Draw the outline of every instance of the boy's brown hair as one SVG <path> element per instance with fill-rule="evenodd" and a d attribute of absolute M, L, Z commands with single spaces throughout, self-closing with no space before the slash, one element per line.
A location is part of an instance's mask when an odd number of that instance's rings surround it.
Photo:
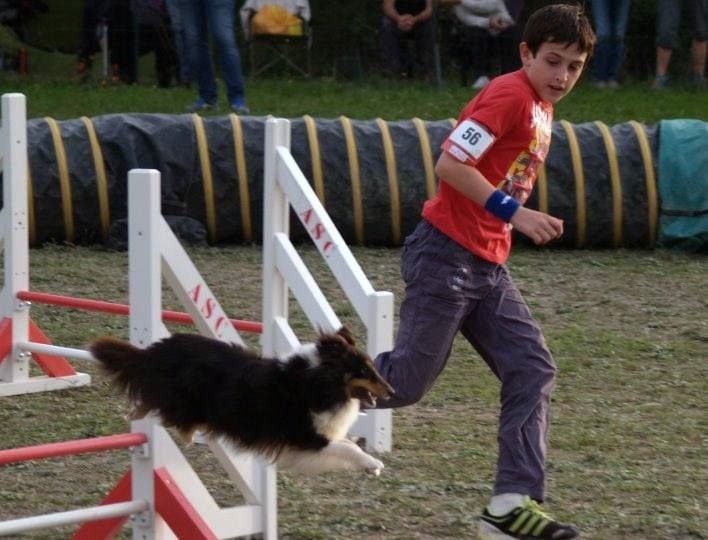
<path fill-rule="evenodd" d="M 530 17 L 524 29 L 522 39 L 527 45 L 534 56 L 544 42 L 572 44 L 577 45 L 580 51 L 587 53 L 589 59 L 592 55 L 596 40 L 591 24 L 581 6 L 566 4 L 552 4 L 536 10 Z"/>

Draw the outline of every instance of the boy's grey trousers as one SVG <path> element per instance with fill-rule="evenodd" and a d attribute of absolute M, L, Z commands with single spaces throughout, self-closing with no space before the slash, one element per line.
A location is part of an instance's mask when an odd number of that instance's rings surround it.
<path fill-rule="evenodd" d="M 376 366 L 397 392 L 391 400 L 378 402 L 381 408 L 401 407 L 417 402 L 429 390 L 447 362 L 455 336 L 459 331 L 473 346 L 501 382 L 501 412 L 498 436 L 499 452 L 494 493 L 521 493 L 543 502 L 545 479 L 544 469 L 549 423 L 549 404 L 555 378 L 556 368 L 539 326 L 531 314 L 523 298 L 511 279 L 506 266 L 488 262 L 476 256 L 439 231 L 423 219 L 404 243 L 401 266 L 402 277 L 406 284 L 406 293 L 401 305 L 399 327 L 394 349 L 376 357 Z"/>

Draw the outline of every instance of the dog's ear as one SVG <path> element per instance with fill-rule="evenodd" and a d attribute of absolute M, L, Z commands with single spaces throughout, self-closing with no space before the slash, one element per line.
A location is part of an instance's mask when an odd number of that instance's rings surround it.
<path fill-rule="evenodd" d="M 350 330 L 346 326 L 342 326 L 337 332 L 337 335 L 343 339 L 347 343 L 352 346 L 356 345 L 355 344 L 354 338 Z"/>

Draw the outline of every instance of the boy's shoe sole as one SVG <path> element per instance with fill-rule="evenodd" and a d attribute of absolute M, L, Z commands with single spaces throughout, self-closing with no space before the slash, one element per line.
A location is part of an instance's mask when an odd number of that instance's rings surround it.
<path fill-rule="evenodd" d="M 544 540 L 536 536 L 511 536 L 503 532 L 491 524 L 483 520 L 479 520 L 478 536 L 478 540 Z M 578 533 L 569 535 L 567 533 L 563 533 L 563 535 L 557 537 L 557 540 L 567 540 L 578 537 Z"/>

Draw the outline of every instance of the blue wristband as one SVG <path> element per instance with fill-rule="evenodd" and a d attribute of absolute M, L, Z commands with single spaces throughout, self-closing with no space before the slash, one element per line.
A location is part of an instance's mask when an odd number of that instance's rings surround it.
<path fill-rule="evenodd" d="M 521 205 L 516 199 L 499 190 L 495 190 L 485 204 L 485 209 L 500 219 L 506 222 L 509 222 L 516 211 Z"/>

